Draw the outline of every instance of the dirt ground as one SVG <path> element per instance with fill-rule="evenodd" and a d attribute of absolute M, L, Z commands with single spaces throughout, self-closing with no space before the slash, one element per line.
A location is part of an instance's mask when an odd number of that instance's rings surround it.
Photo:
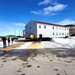
<path fill-rule="evenodd" d="M 28 49 L 24 50 L 19 50 L 21 49 L 17 50 L 10 51 L 7 53 L 0 55 L 0 75 L 75 75 L 75 55 L 74 57 L 75 53 L 75 49 L 68 49 L 70 50 L 66 49 L 33 49 L 29 50 L 31 49 L 27 50 Z"/>

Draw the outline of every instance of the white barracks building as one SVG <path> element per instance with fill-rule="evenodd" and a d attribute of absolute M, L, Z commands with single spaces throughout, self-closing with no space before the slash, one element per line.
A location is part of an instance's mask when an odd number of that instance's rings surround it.
<path fill-rule="evenodd" d="M 27 23 L 25 28 L 26 30 L 26 37 L 27 39 L 30 34 L 34 34 L 35 36 L 35 38 L 44 37 L 50 37 L 48 38 L 57 37 L 64 37 L 69 35 L 69 31 L 68 27 L 62 26 L 63 25 L 54 24 L 43 22 L 41 22 L 32 20 L 28 22 L 28 25 Z"/>

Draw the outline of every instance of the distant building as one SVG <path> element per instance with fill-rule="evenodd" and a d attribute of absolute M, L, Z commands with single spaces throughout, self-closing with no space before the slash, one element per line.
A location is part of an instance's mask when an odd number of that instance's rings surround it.
<path fill-rule="evenodd" d="M 75 25 L 66 25 L 64 26 L 69 28 L 69 35 L 75 35 Z"/>
<path fill-rule="evenodd" d="M 48 38 L 57 37 L 64 37 L 69 35 L 69 28 L 67 27 L 61 26 L 63 25 L 53 24 L 44 22 L 34 21 L 32 20 L 28 22 L 28 25 L 27 23 L 25 29 L 26 27 L 26 37 L 27 39 L 30 34 L 34 34 L 35 38 L 44 37 L 50 37 Z"/>
<path fill-rule="evenodd" d="M 26 32 L 27 31 L 23 30 L 23 37 L 25 37 Z"/>
<path fill-rule="evenodd" d="M 0 42 L 2 40 L 1 36 L 0 38 Z"/>

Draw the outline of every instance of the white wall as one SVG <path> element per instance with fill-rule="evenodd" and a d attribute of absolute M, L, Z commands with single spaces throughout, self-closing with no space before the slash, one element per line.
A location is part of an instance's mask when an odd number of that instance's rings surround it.
<path fill-rule="evenodd" d="M 42 37 L 47 37 L 52 36 L 51 33 L 52 35 L 51 31 L 52 32 L 51 26 L 47 26 L 46 24 L 46 29 L 44 29 L 44 25 L 43 24 L 41 25 L 42 24 L 37 24 L 37 37 L 39 37 L 39 34 L 42 34 Z M 38 27 L 41 26 L 41 28 Z"/>
<path fill-rule="evenodd" d="M 28 24 L 27 23 L 25 30 L 26 28 L 26 37 L 27 39 L 30 34 L 34 34 L 36 38 L 39 38 L 39 34 L 42 34 L 42 37 L 51 37 L 49 38 L 56 37 L 64 37 L 70 35 L 69 34 L 69 29 L 66 27 L 56 26 L 43 24 L 37 23 L 36 23 L 33 21 L 29 21 Z M 38 27 L 41 26 L 41 28 Z M 46 28 L 43 27 L 46 26 Z M 31 26 L 31 30 L 30 28 Z M 54 30 L 53 28 L 54 26 Z M 53 34 L 54 32 L 54 36 Z M 63 36 L 62 34 L 63 32 Z M 65 29 L 66 28 L 66 31 Z M 68 32 L 68 35 L 67 34 Z M 60 36 L 60 34 L 61 34 L 61 35 Z"/>
<path fill-rule="evenodd" d="M 46 25 L 46 30 L 44 27 L 45 24 L 37 24 L 37 37 L 39 37 L 39 34 L 42 34 L 42 37 L 63 37 L 67 36 L 67 32 L 69 35 L 69 29 L 67 28 L 66 27 L 54 26 L 54 30 L 52 25 L 50 26 L 51 25 Z M 63 32 L 65 34 L 62 35 Z M 38 27 L 41 26 L 41 28 Z M 66 28 L 66 30 L 64 29 Z M 53 34 L 54 32 L 54 36 Z M 61 36 L 60 34 L 61 33 Z M 56 35 L 57 34 L 59 35 Z"/>
<path fill-rule="evenodd" d="M 26 37 L 27 39 L 30 34 L 34 34 L 36 38 L 37 32 L 36 31 L 37 27 L 36 29 L 36 23 L 32 21 L 28 22 L 29 23 L 25 26 L 26 32 Z M 30 30 L 30 28 L 31 28 L 31 29 Z"/>

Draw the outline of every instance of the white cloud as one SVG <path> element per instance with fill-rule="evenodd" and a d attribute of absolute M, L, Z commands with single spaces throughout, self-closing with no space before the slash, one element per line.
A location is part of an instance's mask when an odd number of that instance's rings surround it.
<path fill-rule="evenodd" d="M 38 11 L 31 11 L 31 13 L 38 14 L 36 15 L 41 14 L 41 11 L 36 12 Z"/>
<path fill-rule="evenodd" d="M 25 26 L 25 24 L 23 23 L 12 23 L 12 25 L 17 26 Z"/>
<path fill-rule="evenodd" d="M 54 5 L 59 4 L 57 2 L 59 1 L 57 0 L 44 0 L 40 2 L 39 1 L 38 5 L 44 5 L 47 4 L 45 5 L 50 4 Z"/>
<path fill-rule="evenodd" d="M 44 13 L 48 13 L 47 14 L 54 12 L 60 11 L 66 8 L 68 6 L 63 4 L 62 4 L 58 4 L 54 6 L 50 6 L 43 9 Z"/>
<path fill-rule="evenodd" d="M 66 19 L 62 21 L 57 24 L 66 25 L 71 24 L 75 24 L 75 19 L 74 21 L 72 20 Z"/>
<path fill-rule="evenodd" d="M 39 2 L 39 5 L 47 4 L 51 3 L 51 0 L 45 0 L 41 2 Z"/>
<path fill-rule="evenodd" d="M 7 35 L 14 35 L 14 29 L 16 31 L 16 35 L 19 35 L 19 31 L 23 31 L 25 27 L 24 28 L 25 24 L 23 23 L 17 23 L 13 22 L 15 23 L 2 22 L 0 20 L 0 33 L 1 31 L 0 36 Z"/>
<path fill-rule="evenodd" d="M 63 10 L 68 6 L 63 4 L 62 4 L 58 4 L 53 6 L 49 6 L 45 8 L 42 9 L 42 10 L 35 12 L 37 11 L 31 11 L 31 13 L 38 14 L 50 15 L 54 15 L 59 11 Z"/>

